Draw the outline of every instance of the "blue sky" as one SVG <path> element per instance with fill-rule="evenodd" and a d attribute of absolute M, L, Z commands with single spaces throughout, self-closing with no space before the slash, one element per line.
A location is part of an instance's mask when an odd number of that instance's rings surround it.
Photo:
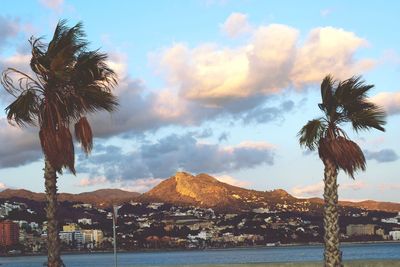
<path fill-rule="evenodd" d="M 28 71 L 29 53 L 28 38 L 32 35 L 50 38 L 58 19 L 68 19 L 70 27 L 81 20 L 93 48 L 108 53 L 110 57 L 109 65 L 119 73 L 120 82 L 115 91 L 121 102 L 120 110 L 114 114 L 98 114 L 90 117 L 96 139 L 93 154 L 87 158 L 76 148 L 77 177 L 66 173 L 59 180 L 60 192 L 80 192 L 111 187 L 143 192 L 180 170 L 196 173 L 205 172 L 214 175 L 223 181 L 248 188 L 260 190 L 284 189 L 298 197 L 322 196 L 323 165 L 315 153 L 308 153 L 299 147 L 296 134 L 308 120 L 319 116 L 319 83 L 326 74 L 330 73 L 340 80 L 358 74 L 375 87 L 371 93 L 371 100 L 384 107 L 388 111 L 386 133 L 374 131 L 355 134 L 347 126 L 348 133 L 364 150 L 367 160 L 367 171 L 356 175 L 355 181 L 339 173 L 340 198 L 355 200 L 372 199 L 399 202 L 399 146 L 397 140 L 400 133 L 400 94 L 398 80 L 400 69 L 400 36 L 396 33 L 400 25 L 397 17 L 400 4 L 395 2 L 383 4 L 371 1 L 362 2 L 334 1 L 325 2 L 305 1 L 295 4 L 291 1 L 231 1 L 227 0 L 165 1 L 93 1 L 33 0 L 18 4 L 14 1 L 3 1 L 0 13 L 0 68 L 13 67 Z M 0 117 L 0 188 L 24 188 L 35 191 L 43 191 L 42 158 L 35 129 L 18 129 L 7 124 L 4 113 Z M 3 90 L 0 94 L 0 108 L 4 109 L 11 99 Z"/>

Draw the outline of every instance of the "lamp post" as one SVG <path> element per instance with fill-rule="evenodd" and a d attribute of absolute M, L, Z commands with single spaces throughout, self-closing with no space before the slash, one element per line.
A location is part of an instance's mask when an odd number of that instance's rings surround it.
<path fill-rule="evenodd" d="M 113 205 L 113 235 L 114 255 L 114 259 L 115 267 L 119 266 L 118 265 L 117 256 L 117 245 L 116 232 L 116 228 L 118 213 L 119 206 Z"/>

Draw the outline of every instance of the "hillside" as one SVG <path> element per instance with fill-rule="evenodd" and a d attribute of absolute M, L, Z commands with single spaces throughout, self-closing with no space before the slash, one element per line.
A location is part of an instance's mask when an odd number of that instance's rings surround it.
<path fill-rule="evenodd" d="M 272 210 L 287 211 L 310 212 L 321 212 L 323 207 L 323 199 L 319 198 L 301 199 L 296 198 L 281 189 L 269 191 L 262 191 L 250 190 L 224 183 L 207 174 L 192 175 L 185 172 L 177 172 L 175 175 L 163 181 L 147 192 L 143 194 L 125 191 L 118 189 L 105 189 L 77 194 L 59 193 L 59 200 L 64 201 L 90 203 L 98 207 L 107 207 L 113 204 L 120 204 L 132 201 L 145 203 L 154 202 L 161 202 L 180 205 L 191 206 L 197 206 L 205 208 L 211 208 L 222 211 L 245 211 L 260 207 Z M 393 212 L 400 212 L 400 203 L 382 202 L 370 200 L 359 202 L 340 201 L 341 210 L 358 209 L 375 210 Z M 37 201 L 45 201 L 45 197 L 44 193 L 35 193 L 27 190 L 19 189 L 17 190 L 9 189 L 0 192 L 0 199 L 22 198 Z"/>
<path fill-rule="evenodd" d="M 101 189 L 91 192 L 87 192 L 76 194 L 64 193 L 60 193 L 58 197 L 59 201 L 65 201 L 76 202 L 89 203 L 95 206 L 109 206 L 113 204 L 119 204 L 131 201 L 136 199 L 141 193 L 124 191 L 119 189 Z M 42 202 L 40 201 L 45 201 L 45 193 L 37 193 L 22 189 L 6 189 L 0 193 L 0 199 L 7 199 L 16 198 L 27 199 Z"/>

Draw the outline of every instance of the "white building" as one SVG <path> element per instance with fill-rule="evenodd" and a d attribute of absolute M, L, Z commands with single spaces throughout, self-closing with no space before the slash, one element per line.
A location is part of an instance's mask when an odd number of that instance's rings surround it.
<path fill-rule="evenodd" d="M 398 230 L 396 231 L 391 231 L 389 232 L 389 236 L 394 240 L 400 240 L 400 231 Z"/>
<path fill-rule="evenodd" d="M 92 219 L 88 218 L 80 218 L 82 219 L 78 219 L 78 223 L 84 224 L 87 225 L 92 225 Z"/>

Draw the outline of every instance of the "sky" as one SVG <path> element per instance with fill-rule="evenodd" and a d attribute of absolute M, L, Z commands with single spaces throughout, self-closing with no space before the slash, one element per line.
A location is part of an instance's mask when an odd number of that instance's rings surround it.
<path fill-rule="evenodd" d="M 29 72 L 30 48 L 28 39 L 32 36 L 50 39 L 59 19 L 67 19 L 70 27 L 82 20 L 91 48 L 109 54 L 108 65 L 118 73 L 119 84 L 114 91 L 120 102 L 119 110 L 113 114 L 101 113 L 89 116 L 95 137 L 93 153 L 88 157 L 81 152 L 79 144 L 75 145 L 77 176 L 66 172 L 58 178 L 59 191 L 76 193 L 105 188 L 119 188 L 143 193 L 178 171 L 210 174 L 225 182 L 246 188 L 265 191 L 281 188 L 298 197 L 321 197 L 323 189 L 323 165 L 316 152 L 306 151 L 299 146 L 297 133 L 307 121 L 322 115 L 317 105 L 320 101 L 319 85 L 325 75 L 331 74 L 340 81 L 360 74 L 367 84 L 375 85 L 369 96 L 371 101 L 383 107 L 387 113 L 386 132 L 375 131 L 354 133 L 349 125 L 344 127 L 350 137 L 360 145 L 367 159 L 367 171 L 356 173 L 354 181 L 341 171 L 338 178 L 340 199 L 357 201 L 369 199 L 385 201 L 400 202 L 399 160 L 400 112 L 400 42 L 398 12 L 400 5 L 396 0 L 384 4 L 373 1 L 294 1 L 208 0 L 178 1 L 101 1 L 33 0 L 20 2 L 3 0 L 0 11 L 0 70 L 11 67 Z M 12 127 L 7 121 L 5 112 L 0 112 L 0 191 L 9 188 L 23 188 L 37 192 L 44 192 L 43 168 L 44 164 L 37 129 Z M 0 110 L 4 109 L 13 99 L 0 87 Z"/>

